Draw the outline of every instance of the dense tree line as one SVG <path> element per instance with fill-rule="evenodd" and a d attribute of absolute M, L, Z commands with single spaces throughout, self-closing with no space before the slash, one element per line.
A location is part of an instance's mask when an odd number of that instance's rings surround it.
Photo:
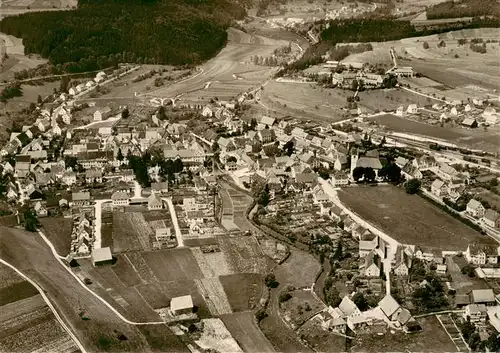
<path fill-rule="evenodd" d="M 246 12 L 238 2 L 226 0 L 116 0 L 109 1 L 99 0 L 80 0 L 77 10 L 65 11 L 28 13 L 3 19 L 0 23 L 0 31 L 23 39 L 26 54 L 35 53 L 49 59 L 52 64 L 61 65 L 63 70 L 70 72 L 90 71 L 124 62 L 179 65 L 184 64 L 196 64 L 213 56 L 222 48 L 227 39 L 226 29 L 234 18 L 242 18 Z"/>
<path fill-rule="evenodd" d="M 468 17 L 491 16 L 500 17 L 500 4 L 495 0 L 469 0 L 455 1 L 451 0 L 434 5 L 427 9 L 427 18 L 430 19 L 458 18 L 463 17 Z"/>

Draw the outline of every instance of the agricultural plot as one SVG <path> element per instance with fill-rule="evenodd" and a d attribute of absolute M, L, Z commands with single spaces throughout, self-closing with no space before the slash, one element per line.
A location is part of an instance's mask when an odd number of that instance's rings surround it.
<path fill-rule="evenodd" d="M 150 267 L 142 255 L 138 252 L 130 252 L 124 255 L 131 264 L 133 268 L 137 273 L 139 277 L 143 282 L 147 283 L 151 283 L 157 281 L 155 274 Z"/>
<path fill-rule="evenodd" d="M 1 277 L 11 284 L 3 286 L 0 292 L 0 351 L 5 352 L 12 352 L 19 351 L 21 352 L 39 350 L 41 352 L 73 352 L 77 350 L 76 344 L 58 322 L 52 312 L 36 289 L 29 283 L 5 266 L 1 265 L 0 270 Z M 13 283 L 14 279 L 18 281 Z"/>
<path fill-rule="evenodd" d="M 224 315 L 221 318 L 229 331 L 244 351 L 250 353 L 275 352 L 274 348 L 258 327 L 254 315 L 250 312 L 243 312 L 239 313 L 235 313 Z"/>
<path fill-rule="evenodd" d="M 221 282 L 228 299 L 230 305 L 233 312 L 253 310 L 266 290 L 264 284 L 263 275 L 246 273 L 240 273 L 238 274 L 228 275 L 219 277 L 220 282 Z"/>
<path fill-rule="evenodd" d="M 228 314 L 232 312 L 230 304 L 221 282 L 218 277 L 211 277 L 209 278 L 204 278 L 195 280 L 198 290 L 204 298 L 211 313 L 215 316 L 226 314 Z"/>
<path fill-rule="evenodd" d="M 413 244 L 426 249 L 439 251 L 444 250 L 465 250 L 470 243 L 495 243 L 491 239 L 482 235 L 416 195 L 409 195 L 401 188 L 389 186 L 380 186 L 378 187 L 364 187 L 343 189 L 339 193 L 339 197 L 342 203 L 362 218 L 384 231 L 397 241 L 404 244 Z"/>
<path fill-rule="evenodd" d="M 139 255 L 141 255 L 148 267 L 154 274 L 157 280 L 164 282 L 168 282 L 181 279 L 193 279 L 202 277 L 202 272 L 191 252 L 189 249 L 174 249 L 172 250 L 164 250 L 152 252 L 145 252 Z M 136 263 L 133 260 L 132 263 Z"/>
<path fill-rule="evenodd" d="M 151 250 L 151 245 L 150 238 L 154 235 L 151 227 L 144 217 L 143 213 L 139 212 L 127 212 L 123 213 L 119 212 L 115 212 L 113 215 L 113 244 L 115 252 L 119 252 L 135 250 L 141 250 L 146 251 Z"/>
<path fill-rule="evenodd" d="M 86 291 L 80 285 L 54 258 L 50 250 L 40 237 L 16 229 L 0 228 L 0 245 L 2 249 L 2 257 L 22 270 L 43 287 L 49 297 L 55 304 L 63 317 L 67 319 L 84 346 L 90 351 L 107 351 L 111 350 L 125 352 L 149 351 L 149 345 L 137 327 L 124 323 L 110 310 Z M 81 314 L 90 319 L 82 321 Z M 19 249 L 23 249 L 22 253 Z"/>
<path fill-rule="evenodd" d="M 231 265 L 227 256 L 224 252 L 203 253 L 200 248 L 190 248 L 191 251 L 204 277 L 213 277 L 227 275 L 234 273 L 233 267 Z"/>
<path fill-rule="evenodd" d="M 252 236 L 238 236 L 240 237 L 223 238 L 219 238 L 219 242 L 221 250 L 224 254 L 226 254 L 231 267 L 237 273 L 267 273 L 272 266 L 272 261 L 267 257 L 263 253 L 256 238 Z"/>
<path fill-rule="evenodd" d="M 132 264 L 128 258 L 123 254 L 116 255 L 117 260 L 115 264 L 111 269 L 124 285 L 128 286 L 132 286 L 137 285 L 143 283 L 134 269 Z"/>
<path fill-rule="evenodd" d="M 71 244 L 72 220 L 71 218 L 66 218 L 62 217 L 52 217 L 40 218 L 40 222 L 42 225 L 44 233 L 54 246 L 59 255 L 66 256 L 69 252 Z"/>

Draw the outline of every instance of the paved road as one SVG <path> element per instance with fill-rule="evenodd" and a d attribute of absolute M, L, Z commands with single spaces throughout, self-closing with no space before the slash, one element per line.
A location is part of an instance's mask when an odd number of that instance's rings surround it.
<path fill-rule="evenodd" d="M 4 264 L 13 270 L 21 277 L 35 287 L 42 297 L 43 299 L 54 315 L 59 323 L 68 334 L 75 343 L 82 353 L 86 353 L 86 350 L 77 337 L 70 329 L 65 323 L 59 314 L 56 309 L 52 304 L 42 288 L 39 285 L 24 274 L 18 269 L 4 260 L 0 259 L 0 263 Z"/>

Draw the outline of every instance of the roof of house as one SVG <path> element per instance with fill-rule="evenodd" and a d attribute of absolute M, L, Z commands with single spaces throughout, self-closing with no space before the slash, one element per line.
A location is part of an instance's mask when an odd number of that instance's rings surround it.
<path fill-rule="evenodd" d="M 85 201 L 90 200 L 90 192 L 73 192 L 72 195 L 72 201 Z"/>
<path fill-rule="evenodd" d="M 122 191 L 117 191 L 113 193 L 111 197 L 112 200 L 127 200 L 129 199 L 129 195 L 126 192 Z"/>
<path fill-rule="evenodd" d="M 159 191 L 163 190 L 168 189 L 168 183 L 166 182 L 159 182 L 157 183 L 151 183 L 151 189 L 155 191 Z"/>
<path fill-rule="evenodd" d="M 275 123 L 276 119 L 268 116 L 262 116 L 260 123 L 267 125 L 273 125 Z"/>
<path fill-rule="evenodd" d="M 345 316 L 347 316 L 351 315 L 354 311 L 359 310 L 359 309 L 355 303 L 347 296 L 344 296 L 341 302 L 338 307 L 342 312 Z"/>
<path fill-rule="evenodd" d="M 411 313 L 405 308 L 403 308 L 397 315 L 396 319 L 401 325 L 405 325 L 412 317 Z"/>
<path fill-rule="evenodd" d="M 174 311 L 193 308 L 193 303 L 191 295 L 186 295 L 179 297 L 175 297 L 171 299 L 170 307 L 172 311 Z"/>
<path fill-rule="evenodd" d="M 393 315 L 397 310 L 400 306 L 394 298 L 390 295 L 386 295 L 379 303 L 380 308 L 387 317 L 389 317 Z"/>
<path fill-rule="evenodd" d="M 104 247 L 106 248 L 101 248 L 93 249 L 92 254 L 92 258 L 94 262 L 108 261 L 112 260 L 112 255 L 110 247 Z"/>
<path fill-rule="evenodd" d="M 473 199 L 472 199 L 468 202 L 467 207 L 467 208 L 474 209 L 479 209 L 483 207 L 483 206 L 480 201 Z"/>
<path fill-rule="evenodd" d="M 378 157 L 370 157 L 362 156 L 361 158 L 360 156 L 356 163 L 356 167 L 370 168 L 375 169 L 381 169 L 382 165 Z"/>
<path fill-rule="evenodd" d="M 483 218 L 487 219 L 491 221 L 496 222 L 497 220 L 500 216 L 500 214 L 496 211 L 492 209 L 487 209 Z"/>
<path fill-rule="evenodd" d="M 469 311 L 472 313 L 479 313 L 483 312 L 486 313 L 487 311 L 486 306 L 483 304 L 469 304 Z"/>
<path fill-rule="evenodd" d="M 471 296 L 473 304 L 474 303 L 495 302 L 495 298 L 494 293 L 492 289 L 481 289 L 479 290 L 472 290 Z"/>
<path fill-rule="evenodd" d="M 462 121 L 462 125 L 471 126 L 477 121 L 473 118 L 466 118 Z"/>
<path fill-rule="evenodd" d="M 439 179 L 436 179 L 432 182 L 431 187 L 432 188 L 440 189 L 444 186 L 445 182 Z"/>
<path fill-rule="evenodd" d="M 148 198 L 148 206 L 163 206 L 163 203 L 160 197 L 156 194 L 151 194 Z"/>
<path fill-rule="evenodd" d="M 455 303 L 456 305 L 460 305 L 469 304 L 470 303 L 470 299 L 469 295 L 465 294 L 457 294 L 455 297 Z"/>
<path fill-rule="evenodd" d="M 317 179 L 317 177 L 315 173 L 297 173 L 295 177 L 295 181 L 298 183 L 314 183 Z"/>

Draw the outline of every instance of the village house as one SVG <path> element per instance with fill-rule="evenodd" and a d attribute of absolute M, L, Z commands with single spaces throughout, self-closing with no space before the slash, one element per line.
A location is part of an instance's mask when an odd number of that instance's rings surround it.
<path fill-rule="evenodd" d="M 106 118 L 110 116 L 111 112 L 111 108 L 109 107 L 103 107 L 105 108 L 97 109 L 93 114 L 93 120 L 96 121 L 101 121 Z"/>
<path fill-rule="evenodd" d="M 500 247 L 496 247 L 492 245 L 482 244 L 472 244 L 467 247 L 467 249 L 464 254 L 468 262 L 477 265 L 487 265 L 485 264 L 494 265 L 498 263 L 499 251 Z"/>
<path fill-rule="evenodd" d="M 121 191 L 117 191 L 113 193 L 111 197 L 112 201 L 112 204 L 115 206 L 128 206 L 130 201 L 130 197 L 129 196 L 126 192 Z"/>
<path fill-rule="evenodd" d="M 35 204 L 34 208 L 35 212 L 38 217 L 45 217 L 48 215 L 48 211 L 45 206 L 40 202 L 42 201 L 37 201 Z"/>
<path fill-rule="evenodd" d="M 492 289 L 476 289 L 471 291 L 470 298 L 471 298 L 470 302 L 474 304 L 483 304 L 487 306 L 491 306 L 496 305 L 497 301 L 496 303 L 495 295 Z"/>
<path fill-rule="evenodd" d="M 487 309 L 485 305 L 483 304 L 470 304 L 466 306 L 464 311 L 463 316 L 465 320 L 470 320 L 470 322 L 474 324 L 485 323 L 487 316 Z"/>
<path fill-rule="evenodd" d="M 498 121 L 499 115 L 493 107 L 489 106 L 483 111 L 482 116 L 485 120 L 485 122 L 489 125 L 495 125 Z"/>
<path fill-rule="evenodd" d="M 148 198 L 148 210 L 161 210 L 163 207 L 163 202 L 161 199 L 158 195 L 159 194 L 152 193 Z"/>
<path fill-rule="evenodd" d="M 454 179 L 458 176 L 458 172 L 456 169 L 449 165 L 445 163 L 439 163 L 438 167 L 433 169 L 434 173 L 441 179 L 446 181 L 450 181 Z"/>
<path fill-rule="evenodd" d="M 155 183 L 151 183 L 151 192 L 154 194 L 159 194 L 168 192 L 168 182 L 157 182 Z"/>
<path fill-rule="evenodd" d="M 406 112 L 409 114 L 417 114 L 418 112 L 418 108 L 416 104 L 410 104 L 407 109 Z"/>
<path fill-rule="evenodd" d="M 102 183 L 102 178 L 103 174 L 101 170 L 95 169 L 87 169 L 85 173 L 85 177 L 86 183 Z"/>
<path fill-rule="evenodd" d="M 471 199 L 466 206 L 466 212 L 472 216 L 476 218 L 482 218 L 485 214 L 486 209 L 484 207 L 479 200 Z"/>
<path fill-rule="evenodd" d="M 344 172 L 339 171 L 331 175 L 330 181 L 333 186 L 336 187 L 344 186 L 349 184 L 349 176 Z"/>
<path fill-rule="evenodd" d="M 364 257 L 364 262 L 363 275 L 367 277 L 379 277 L 381 274 L 382 267 L 382 263 L 381 259 L 376 252 L 372 250 Z"/>
<path fill-rule="evenodd" d="M 83 206 L 87 206 L 91 204 L 90 192 L 73 192 L 72 194 L 70 206 L 80 207 Z"/>
<path fill-rule="evenodd" d="M 267 116 L 262 116 L 260 120 L 257 125 L 257 130 L 262 130 L 268 128 L 270 128 L 275 124 L 276 120 L 277 119 Z"/>
<path fill-rule="evenodd" d="M 396 276 L 408 276 L 412 263 L 412 258 L 407 252 L 403 246 L 399 246 L 396 250 L 395 262 L 393 268 L 392 266 L 393 271 Z"/>
<path fill-rule="evenodd" d="M 359 239 L 359 245 L 358 243 L 359 251 L 359 257 L 362 258 L 374 251 L 377 248 L 378 244 L 378 237 L 369 231 L 370 230 L 365 230 L 361 235 Z M 354 229 L 353 232 L 354 234 Z"/>
<path fill-rule="evenodd" d="M 439 179 L 436 179 L 432 182 L 431 187 L 431 193 L 436 196 L 441 198 L 447 195 L 447 189 L 445 183 L 445 182 Z"/>
<path fill-rule="evenodd" d="M 482 222 L 488 226 L 494 228 L 500 228 L 500 214 L 496 211 L 492 209 L 487 209 L 484 215 L 481 219 Z"/>

